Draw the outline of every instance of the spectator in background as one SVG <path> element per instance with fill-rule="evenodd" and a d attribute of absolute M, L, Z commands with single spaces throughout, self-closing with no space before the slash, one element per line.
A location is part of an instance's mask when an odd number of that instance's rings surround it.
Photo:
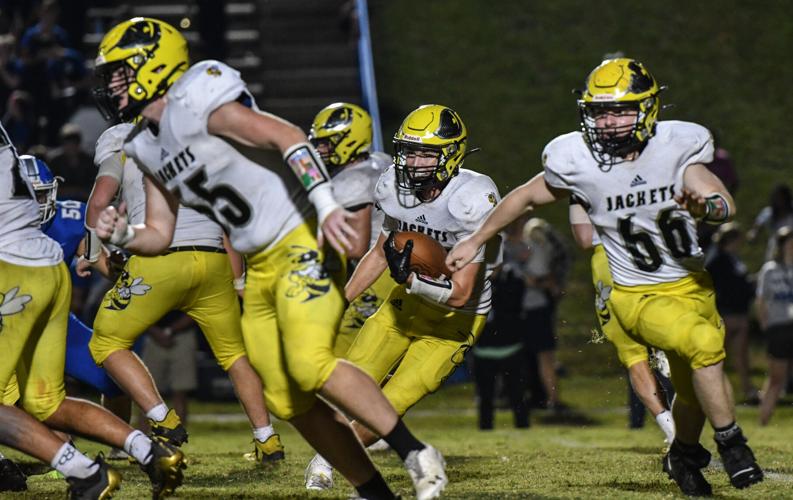
<path fill-rule="evenodd" d="M 769 361 L 768 377 L 764 385 L 760 407 L 760 425 L 767 425 L 787 379 L 788 368 L 793 360 L 793 230 L 790 226 L 780 228 L 775 235 L 776 247 L 774 258 L 766 263 L 760 271 L 757 290 L 757 306 L 758 318 L 763 329 L 768 343 L 767 349 Z"/>
<path fill-rule="evenodd" d="M 514 417 L 514 425 L 518 428 L 529 428 L 529 410 L 526 398 L 526 356 L 523 340 L 524 334 L 520 319 L 525 288 L 523 267 L 528 256 L 528 248 L 517 238 L 510 238 L 510 232 L 514 236 L 514 227 L 520 232 L 522 225 L 512 224 L 513 231 L 508 231 L 505 246 L 511 247 L 504 252 L 504 263 L 500 271 L 493 276 L 493 307 L 488 317 L 488 321 L 477 343 L 472 350 L 474 358 L 474 373 L 479 399 L 479 430 L 488 430 L 494 428 L 494 404 L 496 381 L 499 374 L 503 374 L 503 379 Z M 517 241 L 518 245 L 508 244 Z"/>
<path fill-rule="evenodd" d="M 714 244 L 706 259 L 705 265 L 713 279 L 718 310 L 724 321 L 726 330 L 726 344 L 728 359 L 732 360 L 733 366 L 739 377 L 744 400 L 751 404 L 759 403 L 758 394 L 750 379 L 749 348 L 749 310 L 754 294 L 753 286 L 750 282 L 746 266 L 740 259 L 738 255 L 744 239 L 742 230 L 737 223 L 728 223 L 720 226 L 713 239 Z"/>
<path fill-rule="evenodd" d="M 15 56 L 15 38 L 13 34 L 8 33 L 0 36 L 0 103 L 3 107 L 3 114 L 6 110 L 6 104 L 12 92 L 20 86 L 20 79 L 17 66 L 18 62 Z"/>
<path fill-rule="evenodd" d="M 37 142 L 37 130 L 33 98 L 30 93 L 22 90 L 14 90 L 10 95 L 8 99 L 6 112 L 2 118 L 2 122 L 4 127 L 8 133 L 19 154 L 26 153 L 29 147 Z"/>
<path fill-rule="evenodd" d="M 171 406 L 180 418 L 183 424 L 187 423 L 188 412 L 187 397 L 189 392 L 197 389 L 197 365 L 196 354 L 198 345 L 196 337 L 195 324 L 191 318 L 182 312 L 171 312 L 148 330 L 143 352 L 143 360 L 157 386 L 166 398 L 170 394 Z M 146 419 L 141 419 L 141 425 L 147 425 Z"/>
<path fill-rule="evenodd" d="M 793 228 L 793 198 L 790 187 L 785 184 L 776 185 L 770 194 L 769 205 L 763 208 L 755 219 L 752 227 L 747 235 L 750 242 L 755 240 L 761 230 L 765 230 L 769 236 L 765 254 L 765 261 L 772 260 L 775 253 L 775 235 L 780 228 L 788 226 Z"/>
<path fill-rule="evenodd" d="M 81 148 L 82 135 L 78 125 L 67 123 L 60 129 L 59 137 L 61 146 L 51 152 L 48 162 L 54 174 L 63 178 L 65 182 L 59 186 L 59 195 L 66 199 L 72 199 L 85 202 L 89 197 L 95 174 L 95 168 L 91 156 Z"/>
<path fill-rule="evenodd" d="M 558 411 L 566 408 L 560 402 L 555 352 L 557 347 L 557 341 L 555 333 L 555 307 L 561 296 L 561 285 L 566 271 L 567 253 L 558 236 L 550 225 L 544 219 L 532 218 L 523 227 L 523 243 L 528 246 L 529 253 L 523 268 L 523 277 L 526 285 L 522 300 L 522 324 L 527 338 L 527 356 L 536 357 L 540 377 L 547 399 L 538 406 Z"/>

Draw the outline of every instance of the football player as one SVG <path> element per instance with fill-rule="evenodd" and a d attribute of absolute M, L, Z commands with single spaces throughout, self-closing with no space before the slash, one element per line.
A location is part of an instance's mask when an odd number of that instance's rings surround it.
<path fill-rule="evenodd" d="M 101 239 L 146 256 L 166 251 L 173 237 L 178 202 L 209 214 L 228 233 L 232 248 L 248 256 L 242 331 L 250 362 L 262 378 L 267 406 L 273 414 L 292 423 L 306 439 L 344 474 L 364 498 L 393 498 L 393 494 L 346 423 L 320 396 L 385 437 L 406 464 L 420 499 L 437 495 L 435 484 L 445 477 L 443 460 L 435 449 L 418 441 L 408 430 L 375 382 L 360 369 L 332 355 L 333 341 L 344 301 L 333 277 L 333 252 L 324 253 L 318 232 L 339 252 L 352 248 L 357 235 L 347 222 L 350 214 L 335 201 L 332 185 L 322 160 L 299 128 L 277 117 L 259 110 L 237 71 L 218 61 L 201 61 L 189 67 L 186 40 L 175 28 L 155 18 L 133 18 L 110 29 L 101 42 L 95 68 L 105 83 L 94 92 L 107 117 L 128 121 L 140 116 L 144 118 L 125 140 L 124 151 L 145 171 L 146 211 L 145 225 L 129 225 L 124 211 L 109 207 L 102 211 L 95 228 Z M 247 158 L 229 143 L 279 151 L 296 176 L 285 176 Z"/>
<path fill-rule="evenodd" d="M 188 435 L 176 412 L 166 406 L 151 376 L 139 357 L 129 350 L 135 341 L 164 315 L 173 310 L 182 310 L 198 323 L 221 367 L 228 373 L 253 429 L 254 439 L 253 457 L 263 463 L 284 459 L 284 451 L 279 435 L 274 432 L 264 401 L 261 381 L 248 360 L 240 326 L 240 310 L 233 284 L 232 268 L 224 247 L 223 228 L 207 216 L 184 206 L 179 206 L 174 236 L 163 255 L 153 257 L 131 256 L 114 287 L 108 291 L 94 321 L 94 334 L 89 345 L 96 364 L 103 366 L 146 413 L 152 433 L 179 447 L 187 440 Z M 132 223 L 143 223 L 146 205 L 142 173 L 134 161 L 122 153 L 123 140 L 135 127 L 131 124 L 119 124 L 108 129 L 98 138 L 95 155 L 98 174 L 90 197 L 86 223 L 86 238 L 88 251 L 80 265 L 96 261 L 102 253 L 102 246 L 93 228 L 101 211 L 115 199 L 121 187 L 120 197 L 126 205 Z"/>
<path fill-rule="evenodd" d="M 402 286 L 395 287 L 377 311 L 367 319 L 347 353 L 346 357 L 382 384 L 391 370 L 400 365 L 383 387 L 383 392 L 401 416 L 428 394 L 435 391 L 460 363 L 481 332 L 491 305 L 491 286 L 489 276 L 500 258 L 500 242 L 494 241 L 480 250 L 473 264 L 449 276 L 435 277 L 421 275 L 411 271 L 411 242 L 399 252 L 394 245 L 395 234 L 400 231 L 418 231 L 433 238 L 446 248 L 473 232 L 500 199 L 496 186 L 489 177 L 461 167 L 466 156 L 471 153 L 467 146 L 467 130 L 459 115 L 449 107 L 438 105 L 422 105 L 408 115 L 394 137 L 394 164 L 385 171 L 378 181 L 375 192 L 376 202 L 386 216 L 377 241 L 362 259 L 345 288 L 346 299 L 353 301 L 388 269 L 393 280 Z M 306 472 L 306 486 L 312 489 L 324 489 L 332 486 L 331 471 L 320 456 L 315 456 Z M 365 446 L 377 442 L 378 436 L 356 422 L 353 427 Z"/>
<path fill-rule="evenodd" d="M 695 220 L 720 225 L 735 216 L 735 202 L 719 179 L 704 166 L 713 159 L 713 145 L 710 133 L 698 124 L 679 121 L 658 121 L 660 86 L 640 62 L 626 58 L 605 60 L 591 72 L 578 102 L 583 130 L 559 136 L 546 146 L 541 157 L 545 171 L 511 192 L 473 235 L 458 244 L 446 258 L 451 269 L 460 269 L 473 259 L 481 245 L 496 234 L 499 229 L 530 208 L 576 195 L 583 203 L 605 249 L 614 284 L 611 294 L 612 309 L 623 330 L 640 343 L 664 350 L 669 360 L 676 397 L 673 407 L 676 437 L 663 461 L 663 468 L 688 495 L 710 495 L 711 487 L 700 471 L 710 462 L 710 453 L 698 443 L 706 417 L 715 430 L 715 440 L 729 479 L 735 488 L 744 488 L 762 480 L 763 474 L 736 421 L 731 389 L 724 373 L 724 328 L 715 306 L 712 282 L 704 269 L 702 252 L 696 241 Z"/>
<path fill-rule="evenodd" d="M 353 214 L 349 222 L 359 235 L 353 248 L 345 254 L 354 266 L 376 241 L 379 235 L 383 220 L 383 211 L 375 207 L 375 186 L 381 174 L 391 163 L 391 158 L 383 152 L 371 152 L 372 136 L 372 122 L 368 112 L 356 105 L 348 103 L 334 103 L 322 109 L 314 119 L 308 137 L 323 160 L 333 181 L 334 196 L 341 205 Z M 334 354 L 338 357 L 344 357 L 365 320 L 377 310 L 395 283 L 386 272 L 349 305 L 344 312 L 334 346 Z"/>
<path fill-rule="evenodd" d="M 20 400 L 25 412 L 6 404 L 0 405 L 0 441 L 49 463 L 66 477 L 72 498 L 105 498 L 118 488 L 122 477 L 99 457 L 93 462 L 47 428 L 76 433 L 123 449 L 137 460 L 150 477 L 155 499 L 171 493 L 182 481 L 183 455 L 179 451 L 153 441 L 106 410 L 90 402 L 64 396 L 64 366 L 71 283 L 60 246 L 41 232 L 39 207 L 31 184 L 20 169 L 28 167 L 19 159 L 4 130 L 0 129 L 0 215 L 0 307 L 0 369 L 0 391 L 5 391 L 11 377 L 16 374 L 19 384 Z"/>
<path fill-rule="evenodd" d="M 634 340 L 626 334 L 612 313 L 610 297 L 613 284 L 604 248 L 588 217 L 586 211 L 575 196 L 571 196 L 569 218 L 575 241 L 583 249 L 593 248 L 591 263 L 592 278 L 595 291 L 595 306 L 600 330 L 607 340 L 615 347 L 619 360 L 628 371 L 631 386 L 645 407 L 651 412 L 669 444 L 673 442 L 675 433 L 674 420 L 671 412 L 660 395 L 661 389 L 650 366 L 648 348 Z M 665 358 L 662 350 L 654 354 Z"/>

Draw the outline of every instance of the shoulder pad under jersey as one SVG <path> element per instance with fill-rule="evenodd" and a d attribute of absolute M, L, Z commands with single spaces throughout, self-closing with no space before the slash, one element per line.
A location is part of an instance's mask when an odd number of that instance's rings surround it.
<path fill-rule="evenodd" d="M 169 101 L 177 104 L 199 118 L 206 119 L 216 109 L 222 105 L 237 100 L 242 94 L 247 92 L 245 83 L 242 79 L 238 71 L 221 62 L 213 60 L 205 60 L 192 65 L 167 93 Z"/>
<path fill-rule="evenodd" d="M 466 228 L 472 231 L 476 229 L 491 210 L 493 210 L 500 200 L 500 196 L 496 185 L 489 176 L 464 169 L 460 174 L 464 182 L 455 191 L 449 199 L 448 208 L 449 212 L 454 219 L 458 221 Z"/>
<path fill-rule="evenodd" d="M 94 164 L 99 165 L 109 157 L 118 152 L 122 151 L 125 140 L 134 127 L 134 125 L 129 123 L 122 123 L 109 128 L 101 134 L 96 143 L 94 159 Z"/>

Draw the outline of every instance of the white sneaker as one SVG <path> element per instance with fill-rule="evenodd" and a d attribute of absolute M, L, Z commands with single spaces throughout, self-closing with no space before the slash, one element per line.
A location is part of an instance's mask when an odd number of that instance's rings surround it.
<path fill-rule="evenodd" d="M 333 468 L 321 455 L 316 454 L 307 466 L 304 477 L 306 490 L 327 490 L 333 488 Z"/>
<path fill-rule="evenodd" d="M 369 451 L 378 451 L 376 452 L 385 451 L 390 451 L 390 446 L 384 439 L 380 439 L 366 448 Z"/>
<path fill-rule="evenodd" d="M 438 498 L 448 483 L 448 481 L 445 471 L 445 461 L 439 451 L 428 444 L 425 448 L 420 451 L 413 451 L 409 453 L 405 461 L 405 465 L 413 481 L 416 492 L 417 500 L 426 500 Z"/>

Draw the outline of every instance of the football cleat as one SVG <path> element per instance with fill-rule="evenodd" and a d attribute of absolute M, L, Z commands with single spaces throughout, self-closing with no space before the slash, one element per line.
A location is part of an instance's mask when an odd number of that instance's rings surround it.
<path fill-rule="evenodd" d="M 99 469 L 92 475 L 83 479 L 71 477 L 67 477 L 66 480 L 69 485 L 67 492 L 69 496 L 70 500 L 102 500 L 112 498 L 113 492 L 119 489 L 122 478 L 119 472 L 108 465 L 100 454 L 96 459 L 94 463 L 98 465 Z"/>
<path fill-rule="evenodd" d="M 333 468 L 321 455 L 316 454 L 307 466 L 304 477 L 305 481 L 305 486 L 307 490 L 327 490 L 333 488 Z"/>
<path fill-rule="evenodd" d="M 438 498 L 448 483 L 448 479 L 445 472 L 445 461 L 439 451 L 428 444 L 424 449 L 417 451 L 415 450 L 410 452 L 405 460 L 405 465 L 412 479 L 416 492 L 417 500 L 425 500 Z"/>
<path fill-rule="evenodd" d="M 698 444 L 694 451 L 684 451 L 678 442 L 675 440 L 663 459 L 663 470 L 671 479 L 675 481 L 683 493 L 689 496 L 709 496 L 713 493 L 711 486 L 701 473 L 701 469 L 709 465 L 711 454 L 705 448 Z"/>
<path fill-rule="evenodd" d="M 179 417 L 173 409 L 170 409 L 167 414 L 164 420 L 158 422 L 148 418 L 152 437 L 158 440 L 166 442 L 171 445 L 179 447 L 188 441 L 188 434 Z"/>
<path fill-rule="evenodd" d="M 746 439 L 742 434 L 738 434 L 725 443 L 717 442 L 718 450 L 723 462 L 724 468 L 728 475 L 731 483 L 733 487 L 740 489 L 746 488 L 754 484 L 762 481 L 764 477 L 763 471 L 757 463 L 752 451 L 746 443 Z"/>
<path fill-rule="evenodd" d="M 149 477 L 152 484 L 152 496 L 153 500 L 159 500 L 173 493 L 175 489 L 181 485 L 183 481 L 183 469 L 186 469 L 185 457 L 181 450 L 174 446 L 162 441 L 152 440 L 151 459 L 145 466 L 141 464 L 141 468 Z"/>
<path fill-rule="evenodd" d="M 14 462 L 6 458 L 2 458 L 0 461 L 0 492 L 9 491 L 27 491 L 26 476 Z"/>
<path fill-rule="evenodd" d="M 263 442 L 253 439 L 254 451 L 244 454 L 244 458 L 250 461 L 255 461 L 263 464 L 267 464 L 279 461 L 284 460 L 285 456 L 284 446 L 281 443 L 279 434 L 273 434 Z"/>

